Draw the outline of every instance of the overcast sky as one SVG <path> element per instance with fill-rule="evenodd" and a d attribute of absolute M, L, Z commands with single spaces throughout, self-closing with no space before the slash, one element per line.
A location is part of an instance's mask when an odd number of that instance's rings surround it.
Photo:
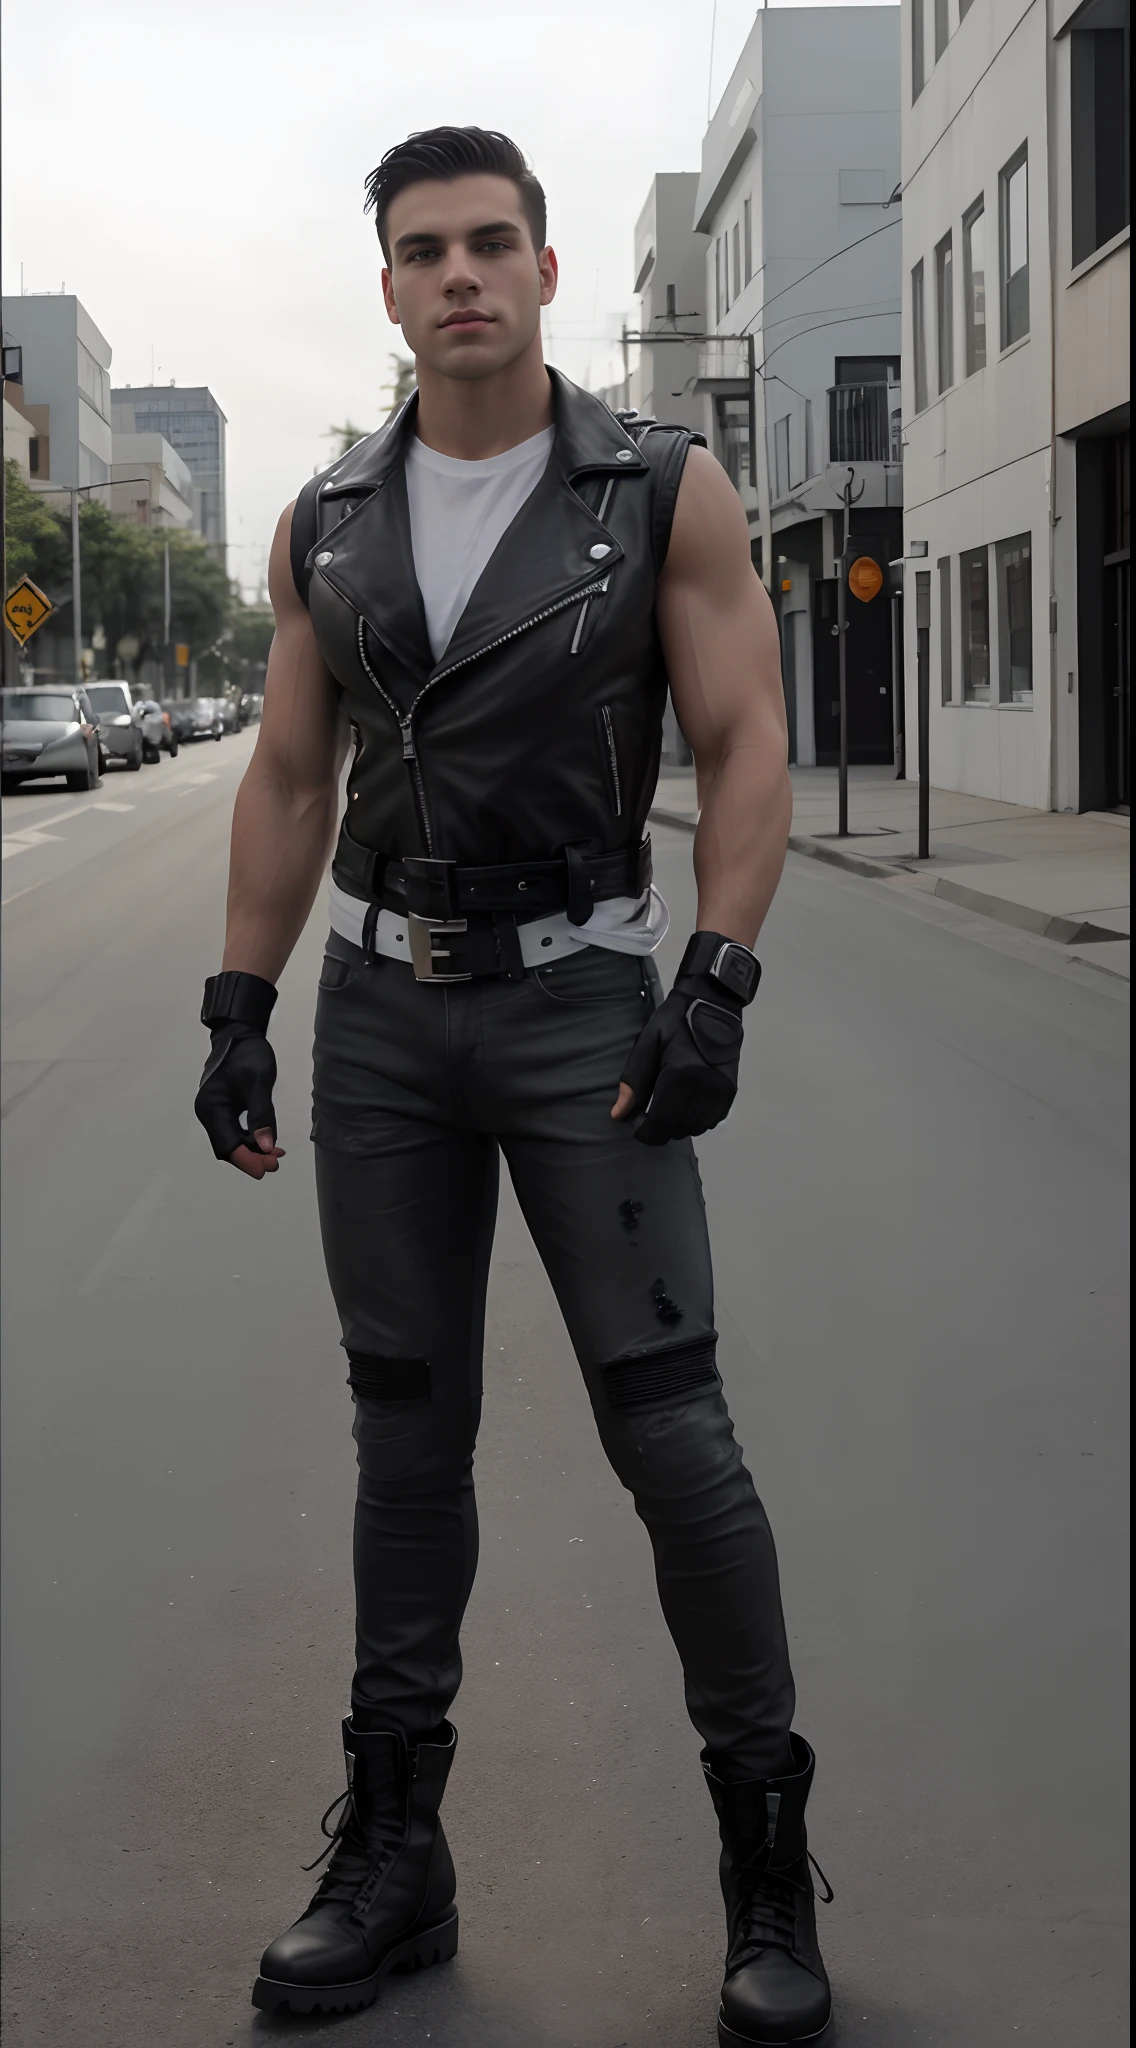
<path fill-rule="evenodd" d="M 380 250 L 362 206 L 363 179 L 387 147 L 410 131 L 447 121 L 503 128 L 525 149 L 548 193 L 550 237 L 561 261 L 561 288 L 551 312 L 550 357 L 579 381 L 598 385 L 619 375 L 619 322 L 632 312 L 632 230 L 655 170 L 697 169 L 711 81 L 711 0 L 326 0 L 41 0 L 31 15 L 17 4 L 5 9 L 4 292 L 31 291 L 75 291 L 113 347 L 113 383 L 208 383 L 228 417 L 230 570 L 254 591 L 279 510 L 331 452 L 323 431 L 347 417 L 367 429 L 382 419 L 389 353 L 402 339 L 387 321 L 379 293 Z M 716 0 L 712 92 L 720 95 L 754 18 L 753 0 Z"/>

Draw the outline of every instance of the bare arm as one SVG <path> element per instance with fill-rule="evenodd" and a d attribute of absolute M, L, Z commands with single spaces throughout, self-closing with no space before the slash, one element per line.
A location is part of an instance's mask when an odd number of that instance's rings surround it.
<path fill-rule="evenodd" d="M 693 848 L 698 894 L 698 927 L 753 945 L 775 893 L 783 866 L 792 813 L 792 795 L 787 766 L 787 732 L 776 622 L 770 600 L 752 565 L 747 521 L 742 506 L 723 469 L 705 449 L 690 450 L 678 495 L 668 554 L 658 583 L 657 614 L 678 722 L 694 756 L 701 811 Z"/>
<path fill-rule="evenodd" d="M 224 969 L 245 970 L 275 984 L 306 923 L 326 864 L 336 822 L 339 775 L 349 741 L 331 678 L 319 651 L 308 612 L 295 591 L 289 557 L 292 509 L 289 505 L 278 523 L 270 558 L 269 587 L 276 624 L 267 670 L 263 711 L 255 749 L 236 798 L 232 828 Z"/>

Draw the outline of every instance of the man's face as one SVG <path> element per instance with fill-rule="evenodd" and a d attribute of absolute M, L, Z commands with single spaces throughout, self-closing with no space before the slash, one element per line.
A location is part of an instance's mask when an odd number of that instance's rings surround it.
<path fill-rule="evenodd" d="M 392 264 L 381 275 L 390 320 L 400 324 L 414 356 L 441 374 L 461 379 L 480 379 L 509 365 L 530 346 L 539 330 L 540 308 L 555 297 L 557 262 L 551 247 L 536 252 L 518 189 L 511 180 L 491 174 L 474 174 L 446 182 L 426 181 L 407 188 L 392 202 L 386 222 Z"/>

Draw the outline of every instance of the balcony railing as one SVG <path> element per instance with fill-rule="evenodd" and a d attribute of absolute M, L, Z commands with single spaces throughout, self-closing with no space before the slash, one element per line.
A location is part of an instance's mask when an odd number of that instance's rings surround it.
<path fill-rule="evenodd" d="M 698 355 L 698 381 L 704 388 L 729 384 L 749 385 L 749 355 L 746 341 L 728 336 L 711 338 L 700 343 Z"/>
<path fill-rule="evenodd" d="M 902 423 L 899 383 L 870 383 L 829 388 L 829 463 L 873 463 L 900 464 L 902 460 Z"/>

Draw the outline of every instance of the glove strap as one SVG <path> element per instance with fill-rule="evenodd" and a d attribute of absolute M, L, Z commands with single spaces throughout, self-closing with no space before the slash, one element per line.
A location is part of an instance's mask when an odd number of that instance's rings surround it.
<path fill-rule="evenodd" d="M 685 976 L 706 976 L 717 982 L 722 989 L 744 1006 L 754 999 L 761 976 L 761 965 L 749 948 L 718 933 L 702 930 L 694 932 L 689 940 L 676 976 L 676 985 Z"/>
<path fill-rule="evenodd" d="M 277 990 L 272 984 L 255 975 L 237 970 L 228 970 L 206 980 L 200 1021 L 209 1028 L 227 1022 L 243 1022 L 262 1034 L 266 1034 L 271 1013 L 277 998 Z"/>

